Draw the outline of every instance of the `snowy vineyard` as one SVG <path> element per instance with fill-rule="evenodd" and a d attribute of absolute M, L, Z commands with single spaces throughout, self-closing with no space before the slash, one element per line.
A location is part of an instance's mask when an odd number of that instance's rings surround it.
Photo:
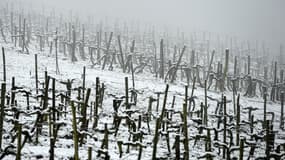
<path fill-rule="evenodd" d="M 131 25 L 107 24 L 90 20 L 84 21 L 73 15 L 64 15 L 51 11 L 45 14 L 34 10 L 15 9 L 10 3 L 0 5 L 0 45 L 2 46 L 0 120 L 0 159 L 89 159 L 147 159 L 228 159 L 273 159 L 278 160 L 285 159 L 284 96 L 284 76 L 283 55 L 270 57 L 263 45 L 263 51 L 257 52 L 260 48 L 245 47 L 234 40 L 227 41 L 210 39 L 205 33 L 201 36 L 194 34 L 188 37 L 182 33 L 175 35 L 166 32 L 162 33 L 151 28 L 141 30 Z"/>

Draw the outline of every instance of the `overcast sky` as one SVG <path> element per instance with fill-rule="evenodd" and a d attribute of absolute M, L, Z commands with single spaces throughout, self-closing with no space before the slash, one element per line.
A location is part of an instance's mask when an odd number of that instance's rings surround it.
<path fill-rule="evenodd" d="M 49 6 L 56 6 L 59 8 L 71 9 L 79 13 L 84 13 L 93 14 L 99 18 L 109 17 L 110 18 L 118 18 L 128 20 L 137 20 L 143 22 L 149 22 L 155 25 L 157 24 L 166 26 L 183 28 L 186 32 L 195 30 L 200 31 L 206 31 L 237 36 L 241 39 L 248 39 L 252 41 L 258 40 L 261 41 L 265 41 L 272 46 L 273 43 L 275 47 L 285 43 L 285 0 L 23 0 L 39 3 L 43 3 Z"/>

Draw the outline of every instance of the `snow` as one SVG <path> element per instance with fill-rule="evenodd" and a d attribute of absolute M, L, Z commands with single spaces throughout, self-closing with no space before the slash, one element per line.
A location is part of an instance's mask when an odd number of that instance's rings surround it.
<path fill-rule="evenodd" d="M 18 50 L 9 44 L 2 44 L 5 48 L 6 53 L 7 75 L 7 89 L 9 92 L 12 75 L 15 77 L 16 86 L 22 86 L 26 89 L 32 90 L 32 94 L 35 95 L 34 54 L 38 54 L 38 61 L 39 79 L 42 83 L 44 79 L 44 71 L 47 71 L 50 76 L 55 78 L 59 81 L 65 81 L 68 79 L 75 79 L 74 86 L 80 86 L 82 83 L 81 79 L 82 75 L 83 66 L 86 66 L 86 86 L 92 88 L 90 100 L 94 102 L 95 96 L 95 81 L 96 77 L 100 77 L 100 81 L 104 83 L 106 88 L 103 104 L 103 108 L 99 110 L 99 128 L 103 130 L 105 122 L 108 124 L 108 128 L 112 128 L 113 113 L 112 102 L 113 98 L 111 94 L 119 97 L 124 96 L 125 92 L 124 85 L 124 77 L 129 77 L 129 83 L 131 79 L 131 75 L 126 73 L 122 73 L 120 69 L 115 69 L 114 71 L 102 70 L 100 66 L 91 67 L 90 61 L 80 61 L 72 63 L 69 58 L 60 55 L 59 60 L 59 66 L 60 74 L 56 76 L 55 67 L 55 60 L 54 55 L 50 55 L 45 52 L 40 52 L 35 48 L 30 48 L 30 54 L 24 54 L 17 51 Z M 135 74 L 135 87 L 139 92 L 137 105 L 131 108 L 140 112 L 147 112 L 148 100 L 150 96 L 156 97 L 155 92 L 163 92 L 166 85 L 163 80 L 156 78 L 151 73 Z M 57 141 L 55 145 L 55 155 L 56 159 L 68 159 L 73 156 L 74 148 L 73 149 L 71 108 L 68 108 L 68 116 L 60 120 L 67 124 L 60 129 Z M 40 155 L 46 160 L 49 156 L 49 145 L 48 126 L 44 124 L 43 134 L 39 138 L 39 144 L 27 143 L 22 150 L 22 159 L 37 159 L 36 157 Z M 117 144 L 117 141 L 121 140 L 127 143 L 129 136 L 128 129 L 126 125 L 121 124 L 117 137 L 111 134 L 109 136 L 109 153 L 112 159 L 120 159 Z M 176 95 L 176 104 L 174 108 L 175 111 L 182 111 L 182 104 L 184 100 L 184 82 L 176 82 L 176 84 L 170 84 L 167 100 L 167 108 L 171 108 L 172 97 Z M 94 160 L 100 147 L 104 134 L 92 131 L 89 122 L 89 128 L 94 137 L 98 137 L 99 141 L 96 141 L 88 136 L 86 143 L 81 146 L 79 150 L 80 159 L 87 159 L 87 150 L 90 145 L 93 151 L 92 153 Z M 257 119 L 263 120 L 263 100 L 258 97 L 252 98 L 242 97 L 240 102 L 243 108 L 251 106 L 259 108 L 251 114 Z M 146 160 L 151 159 L 152 149 L 152 143 L 155 126 L 155 119 L 150 122 L 151 128 L 151 135 L 145 135 L 143 141 L 146 147 L 143 151 L 142 159 Z M 277 142 L 284 142 L 284 132 L 278 129 L 280 119 L 280 104 L 276 103 L 268 102 L 268 111 L 275 113 L 274 130 L 278 131 L 277 136 L 283 136 Z M 204 142 L 200 141 L 193 147 L 194 141 L 190 141 L 190 159 L 204 155 Z M 169 156 L 165 138 L 159 138 L 157 157 L 175 157 L 174 149 Z M 197 87 L 193 95 L 197 97 L 196 104 L 196 109 L 199 108 L 199 104 L 204 101 L 204 89 Z M 139 151 L 131 148 L 130 153 L 125 153 L 127 147 L 123 145 L 123 156 L 121 159 L 136 159 Z M 25 125 L 31 127 L 35 119 L 35 115 L 29 116 L 20 116 L 20 121 Z M 21 110 L 25 110 L 26 99 L 17 94 L 18 106 Z M 188 116 L 189 130 L 189 136 L 197 134 L 197 128 L 196 130 L 193 123 Z M 213 115 L 216 107 L 216 101 L 208 100 L 209 106 L 208 113 Z M 12 123 L 4 123 L 5 129 L 4 136 L 9 135 L 8 131 L 12 129 Z M 221 95 L 215 91 L 209 90 L 208 96 L 220 99 Z M 228 104 L 228 114 L 233 116 L 233 110 L 232 103 Z M 242 110 L 241 119 L 248 120 L 248 115 L 246 111 Z M 216 121 L 211 118 L 209 120 L 209 126 L 216 127 Z M 170 134 L 170 141 L 171 147 L 174 142 L 175 134 Z M 30 106 L 38 106 L 40 103 L 32 99 Z M 261 125 L 254 126 L 254 132 L 261 131 Z M 232 100 L 232 93 L 225 92 L 227 99 Z M 57 90 L 65 89 L 63 85 L 56 83 Z M 174 121 L 181 122 L 179 115 L 174 115 Z M 4 139 L 4 146 L 9 145 L 9 139 Z M 142 130 L 147 130 L 146 123 L 142 123 Z M 153 108 L 153 115 L 159 114 L 161 109 L 161 105 L 157 114 Z M 138 119 L 138 114 L 133 114 L 133 119 Z M 119 110 L 121 115 L 124 109 L 122 105 Z M 164 96 L 160 96 L 160 104 L 162 104 Z M 265 145 L 262 141 L 259 145 L 264 149 Z M 8 156 L 4 159 L 14 159 L 14 156 Z M 68 134 L 71 138 L 65 138 Z M 243 129 L 247 130 L 250 128 L 246 127 Z M 184 150 L 182 144 L 180 149 Z M 2 64 L 0 70 L 3 71 Z M 29 113 L 34 110 L 26 111 Z M 233 135 L 235 141 L 235 132 Z M 191 85 L 188 90 L 191 90 Z M 79 112 L 76 116 L 79 117 Z M 242 134 L 241 136 L 247 136 Z M 249 153 L 245 151 L 245 154 Z"/>

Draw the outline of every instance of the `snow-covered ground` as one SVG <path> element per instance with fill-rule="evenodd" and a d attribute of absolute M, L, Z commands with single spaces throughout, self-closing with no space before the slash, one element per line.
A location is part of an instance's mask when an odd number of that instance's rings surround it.
<path fill-rule="evenodd" d="M 89 103 L 95 100 L 95 81 L 96 77 L 100 77 L 100 81 L 104 83 L 106 87 L 103 104 L 103 108 L 99 110 L 99 128 L 103 129 L 106 122 L 110 129 L 113 125 L 113 109 L 112 105 L 113 101 L 113 95 L 119 97 L 125 95 L 124 77 L 129 77 L 129 85 L 131 88 L 131 74 L 122 73 L 120 69 L 114 69 L 114 71 L 102 70 L 100 66 L 91 67 L 90 61 L 80 61 L 72 63 L 68 57 L 65 57 L 60 54 L 59 59 L 59 66 L 60 74 L 56 75 L 55 68 L 55 59 L 54 55 L 50 55 L 46 52 L 40 52 L 35 49 L 31 49 L 30 54 L 24 54 L 19 52 L 9 44 L 2 44 L 5 48 L 6 53 L 7 75 L 7 91 L 10 92 L 10 84 L 13 75 L 15 79 L 16 86 L 22 86 L 26 89 L 30 89 L 35 95 L 35 77 L 34 54 L 38 54 L 38 59 L 39 79 L 42 83 L 44 79 L 44 71 L 47 71 L 50 76 L 63 81 L 70 79 L 75 79 L 74 87 L 82 85 L 82 74 L 83 66 L 86 66 L 86 87 L 92 89 Z M 164 92 L 166 85 L 163 80 L 156 78 L 151 73 L 135 74 L 135 87 L 139 92 L 137 105 L 131 108 L 136 109 L 141 113 L 147 112 L 148 102 L 148 98 L 152 96 L 156 98 L 155 92 Z M 61 128 L 59 132 L 58 139 L 55 145 L 55 155 L 56 159 L 69 159 L 73 156 L 74 152 L 72 134 L 72 123 L 71 108 L 68 106 L 68 115 L 59 120 L 68 124 Z M 37 156 L 42 156 L 42 159 L 48 159 L 49 155 L 49 144 L 48 125 L 45 123 L 42 135 L 39 138 L 39 144 L 27 143 L 22 150 L 22 159 L 36 159 Z M 166 108 L 171 108 L 172 97 L 176 95 L 176 100 L 174 109 L 177 111 L 182 111 L 182 104 L 184 100 L 184 82 L 176 82 L 176 84 L 170 84 Z M 87 150 L 90 145 L 93 151 L 93 159 L 98 159 L 97 155 L 97 151 L 100 147 L 103 134 L 92 130 L 92 123 L 89 123 L 89 131 L 100 140 L 95 142 L 93 138 L 87 138 L 86 143 L 81 146 L 79 150 L 80 159 L 87 159 Z M 112 134 L 109 135 L 109 153 L 112 159 L 119 159 L 119 151 L 117 145 L 117 140 L 128 141 L 129 135 L 127 126 L 122 124 L 116 137 Z M 254 118 L 263 120 L 263 100 L 257 97 L 253 98 L 241 97 L 240 105 L 244 108 L 251 106 L 259 109 L 253 112 Z M 143 150 L 142 159 L 148 160 L 152 158 L 153 137 L 155 126 L 155 119 L 150 122 L 151 134 L 145 135 L 142 143 L 147 146 Z M 280 110 L 280 104 L 268 102 L 268 112 L 275 112 L 274 130 L 278 131 L 277 135 L 277 143 L 281 143 L 285 139 L 279 137 L 284 136 L 284 132 L 279 130 Z M 201 139 L 194 147 L 194 140 L 189 140 L 190 152 L 190 159 L 195 159 L 204 154 L 204 143 Z M 176 156 L 174 148 L 169 156 L 168 153 L 165 137 L 159 138 L 157 153 L 157 157 L 169 157 L 169 160 Z M 4 126 L 4 147 L 9 145 L 11 138 L 8 131 L 13 127 L 10 122 L 5 121 Z M 137 159 L 138 154 L 138 150 L 134 148 L 130 148 L 130 153 L 125 153 L 127 147 L 123 146 L 123 154 L 122 159 Z M 199 108 L 199 104 L 204 101 L 204 89 L 197 87 L 194 92 L 194 96 L 196 96 L 196 109 Z M 30 128 L 35 122 L 35 116 L 27 116 L 21 115 L 20 120 L 24 125 L 26 129 Z M 188 132 L 190 138 L 198 133 L 194 123 L 188 115 Z M 18 102 L 18 107 L 22 110 L 26 109 L 26 102 L 24 97 L 18 94 L 16 98 Z M 209 109 L 209 115 L 214 113 L 216 106 L 216 102 L 208 99 Z M 256 145 L 261 147 L 254 152 L 259 156 L 264 153 L 265 143 L 261 142 Z M 218 99 L 221 99 L 221 94 L 212 90 L 208 90 L 208 96 Z M 248 120 L 248 115 L 247 111 L 242 109 L 241 120 Z M 209 118 L 208 125 L 215 128 L 217 124 L 215 119 Z M 229 103 L 227 107 L 228 109 L 228 114 L 233 115 L 233 103 Z M 160 107 L 158 114 L 154 108 L 153 113 L 155 115 L 159 114 L 163 100 L 163 94 L 160 98 Z M 253 127 L 256 134 L 263 127 L 259 124 Z M 31 106 L 39 106 L 40 104 L 35 99 L 31 99 Z M 171 148 L 174 143 L 175 134 L 170 134 L 170 140 Z M 57 90 L 66 88 L 62 84 L 58 83 L 56 85 Z M 226 93 L 227 99 L 232 100 L 232 93 Z M 147 131 L 147 127 L 146 123 L 142 123 L 142 130 Z M 175 115 L 174 121 L 181 122 L 181 118 Z M 133 114 L 131 118 L 138 119 L 138 114 Z M 10 155 L 4 159 L 14 159 L 15 157 Z M 213 147 L 213 153 L 217 154 L 217 148 Z M 248 155 L 249 148 L 247 148 L 244 155 Z M 250 130 L 247 124 L 244 130 Z M 123 114 L 123 107 L 118 111 Z M 5 116 L 6 120 L 13 117 Z M 189 86 L 189 93 L 191 93 L 191 86 Z M 2 65 L 0 65 L 0 70 L 3 70 Z M 237 150 L 234 155 L 239 155 Z M 181 148 L 183 151 L 183 146 L 181 142 Z M 235 133 L 233 129 L 234 137 L 235 141 Z M 221 132 L 220 139 L 223 136 Z M 14 141 L 15 146 L 17 141 Z M 152 106 L 155 108 L 156 104 Z M 31 110 L 26 112 L 33 112 Z M 241 134 L 243 136 L 248 136 Z"/>

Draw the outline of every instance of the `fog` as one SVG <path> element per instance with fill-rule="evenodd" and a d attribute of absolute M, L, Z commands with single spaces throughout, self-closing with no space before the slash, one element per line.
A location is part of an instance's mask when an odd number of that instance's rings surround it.
<path fill-rule="evenodd" d="M 92 14 L 96 18 L 101 19 L 106 17 L 111 18 L 119 18 L 123 20 L 135 20 L 141 23 L 149 23 L 156 25 L 165 26 L 171 28 L 179 28 L 186 32 L 203 31 L 239 37 L 239 39 L 246 40 L 264 42 L 274 50 L 279 47 L 280 44 L 284 44 L 285 40 L 285 9 L 285 0 L 24 0 L 25 2 L 29 1 L 35 6 L 44 4 L 45 6 L 54 7 L 60 10 L 72 10 L 80 14 Z"/>

